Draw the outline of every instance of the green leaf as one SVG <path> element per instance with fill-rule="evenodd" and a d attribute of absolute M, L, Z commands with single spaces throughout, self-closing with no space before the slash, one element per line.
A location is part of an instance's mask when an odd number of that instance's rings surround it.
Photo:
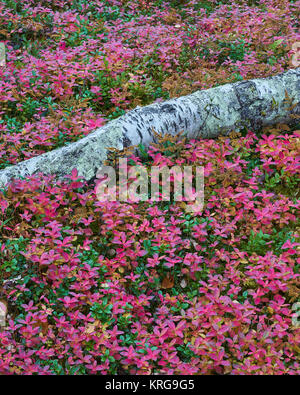
<path fill-rule="evenodd" d="M 274 51 L 275 51 L 278 46 L 285 40 L 283 39 L 279 39 L 273 42 L 273 43 L 269 45 L 269 48 Z"/>

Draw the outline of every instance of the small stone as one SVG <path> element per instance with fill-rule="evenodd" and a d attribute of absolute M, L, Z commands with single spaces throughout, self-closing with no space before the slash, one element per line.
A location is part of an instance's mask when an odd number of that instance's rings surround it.
<path fill-rule="evenodd" d="M 184 279 L 180 282 L 180 286 L 183 288 L 185 288 L 187 285 L 187 283 L 185 279 Z"/>
<path fill-rule="evenodd" d="M 108 252 L 109 257 L 110 256 L 114 256 L 116 252 L 115 249 L 109 249 Z"/>

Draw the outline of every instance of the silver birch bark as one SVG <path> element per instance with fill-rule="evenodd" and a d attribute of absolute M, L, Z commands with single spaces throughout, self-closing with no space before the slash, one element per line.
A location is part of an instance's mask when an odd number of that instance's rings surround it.
<path fill-rule="evenodd" d="M 192 94 L 163 102 L 135 108 L 119 118 L 110 122 L 78 141 L 63 147 L 8 167 L 0 172 L 0 187 L 2 187 L 14 178 L 24 177 L 38 173 L 55 174 L 61 177 L 71 173 L 72 169 L 77 168 L 79 175 L 88 180 L 92 179 L 107 156 L 107 148 L 112 147 L 120 149 L 132 145 L 143 144 L 147 147 L 154 139 L 153 132 L 176 134 L 181 131 L 185 132 L 190 139 L 207 138 L 213 138 L 221 134 L 227 133 L 233 130 L 238 131 L 245 127 L 255 132 L 265 126 L 280 123 L 294 125 L 300 121 L 295 116 L 300 114 L 300 67 L 268 78 L 248 80 L 220 86 L 205 90 L 198 91 Z"/>

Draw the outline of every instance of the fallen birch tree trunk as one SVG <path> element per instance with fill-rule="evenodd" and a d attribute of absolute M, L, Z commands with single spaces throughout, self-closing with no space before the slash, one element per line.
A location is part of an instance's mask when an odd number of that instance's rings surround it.
<path fill-rule="evenodd" d="M 72 169 L 77 168 L 79 175 L 88 180 L 92 179 L 107 156 L 107 148 L 112 147 L 119 149 L 132 145 L 142 144 L 148 146 L 154 139 L 153 132 L 176 134 L 181 131 L 186 132 L 188 138 L 212 138 L 233 130 L 238 131 L 245 127 L 257 132 L 261 127 L 278 123 L 295 124 L 300 121 L 294 116 L 300 114 L 300 67 L 272 77 L 251 80 L 234 83 L 196 92 L 190 95 L 134 109 L 117 119 L 110 122 L 78 141 L 63 147 L 19 163 L 0 171 L 0 188 L 14 178 L 24 177 L 38 173 L 51 174 L 56 174 L 60 177 L 71 173 Z"/>

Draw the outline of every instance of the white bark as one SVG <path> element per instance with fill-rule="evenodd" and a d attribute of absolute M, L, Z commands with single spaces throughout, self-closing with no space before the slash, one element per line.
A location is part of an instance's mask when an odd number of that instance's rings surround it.
<path fill-rule="evenodd" d="M 60 177 L 70 173 L 75 167 L 81 176 L 88 180 L 94 177 L 98 169 L 106 158 L 107 154 L 107 148 L 114 147 L 119 149 L 141 143 L 147 146 L 153 141 L 152 127 L 156 132 L 175 134 L 183 130 L 189 138 L 212 138 L 217 136 L 221 133 L 225 133 L 245 127 L 255 132 L 264 126 L 279 123 L 295 124 L 299 121 L 293 115 L 300 115 L 300 67 L 275 76 L 262 79 L 257 79 L 228 84 L 206 90 L 198 91 L 190 95 L 174 99 L 161 103 L 156 103 L 143 107 L 139 107 L 108 123 L 77 142 L 71 144 L 25 161 L 0 171 L 0 188 L 14 178 L 23 177 L 41 172 L 45 174 L 56 174 Z M 289 104 L 285 101 L 287 93 L 293 101 Z M 296 105 L 293 109 L 289 109 L 292 103 Z"/>

